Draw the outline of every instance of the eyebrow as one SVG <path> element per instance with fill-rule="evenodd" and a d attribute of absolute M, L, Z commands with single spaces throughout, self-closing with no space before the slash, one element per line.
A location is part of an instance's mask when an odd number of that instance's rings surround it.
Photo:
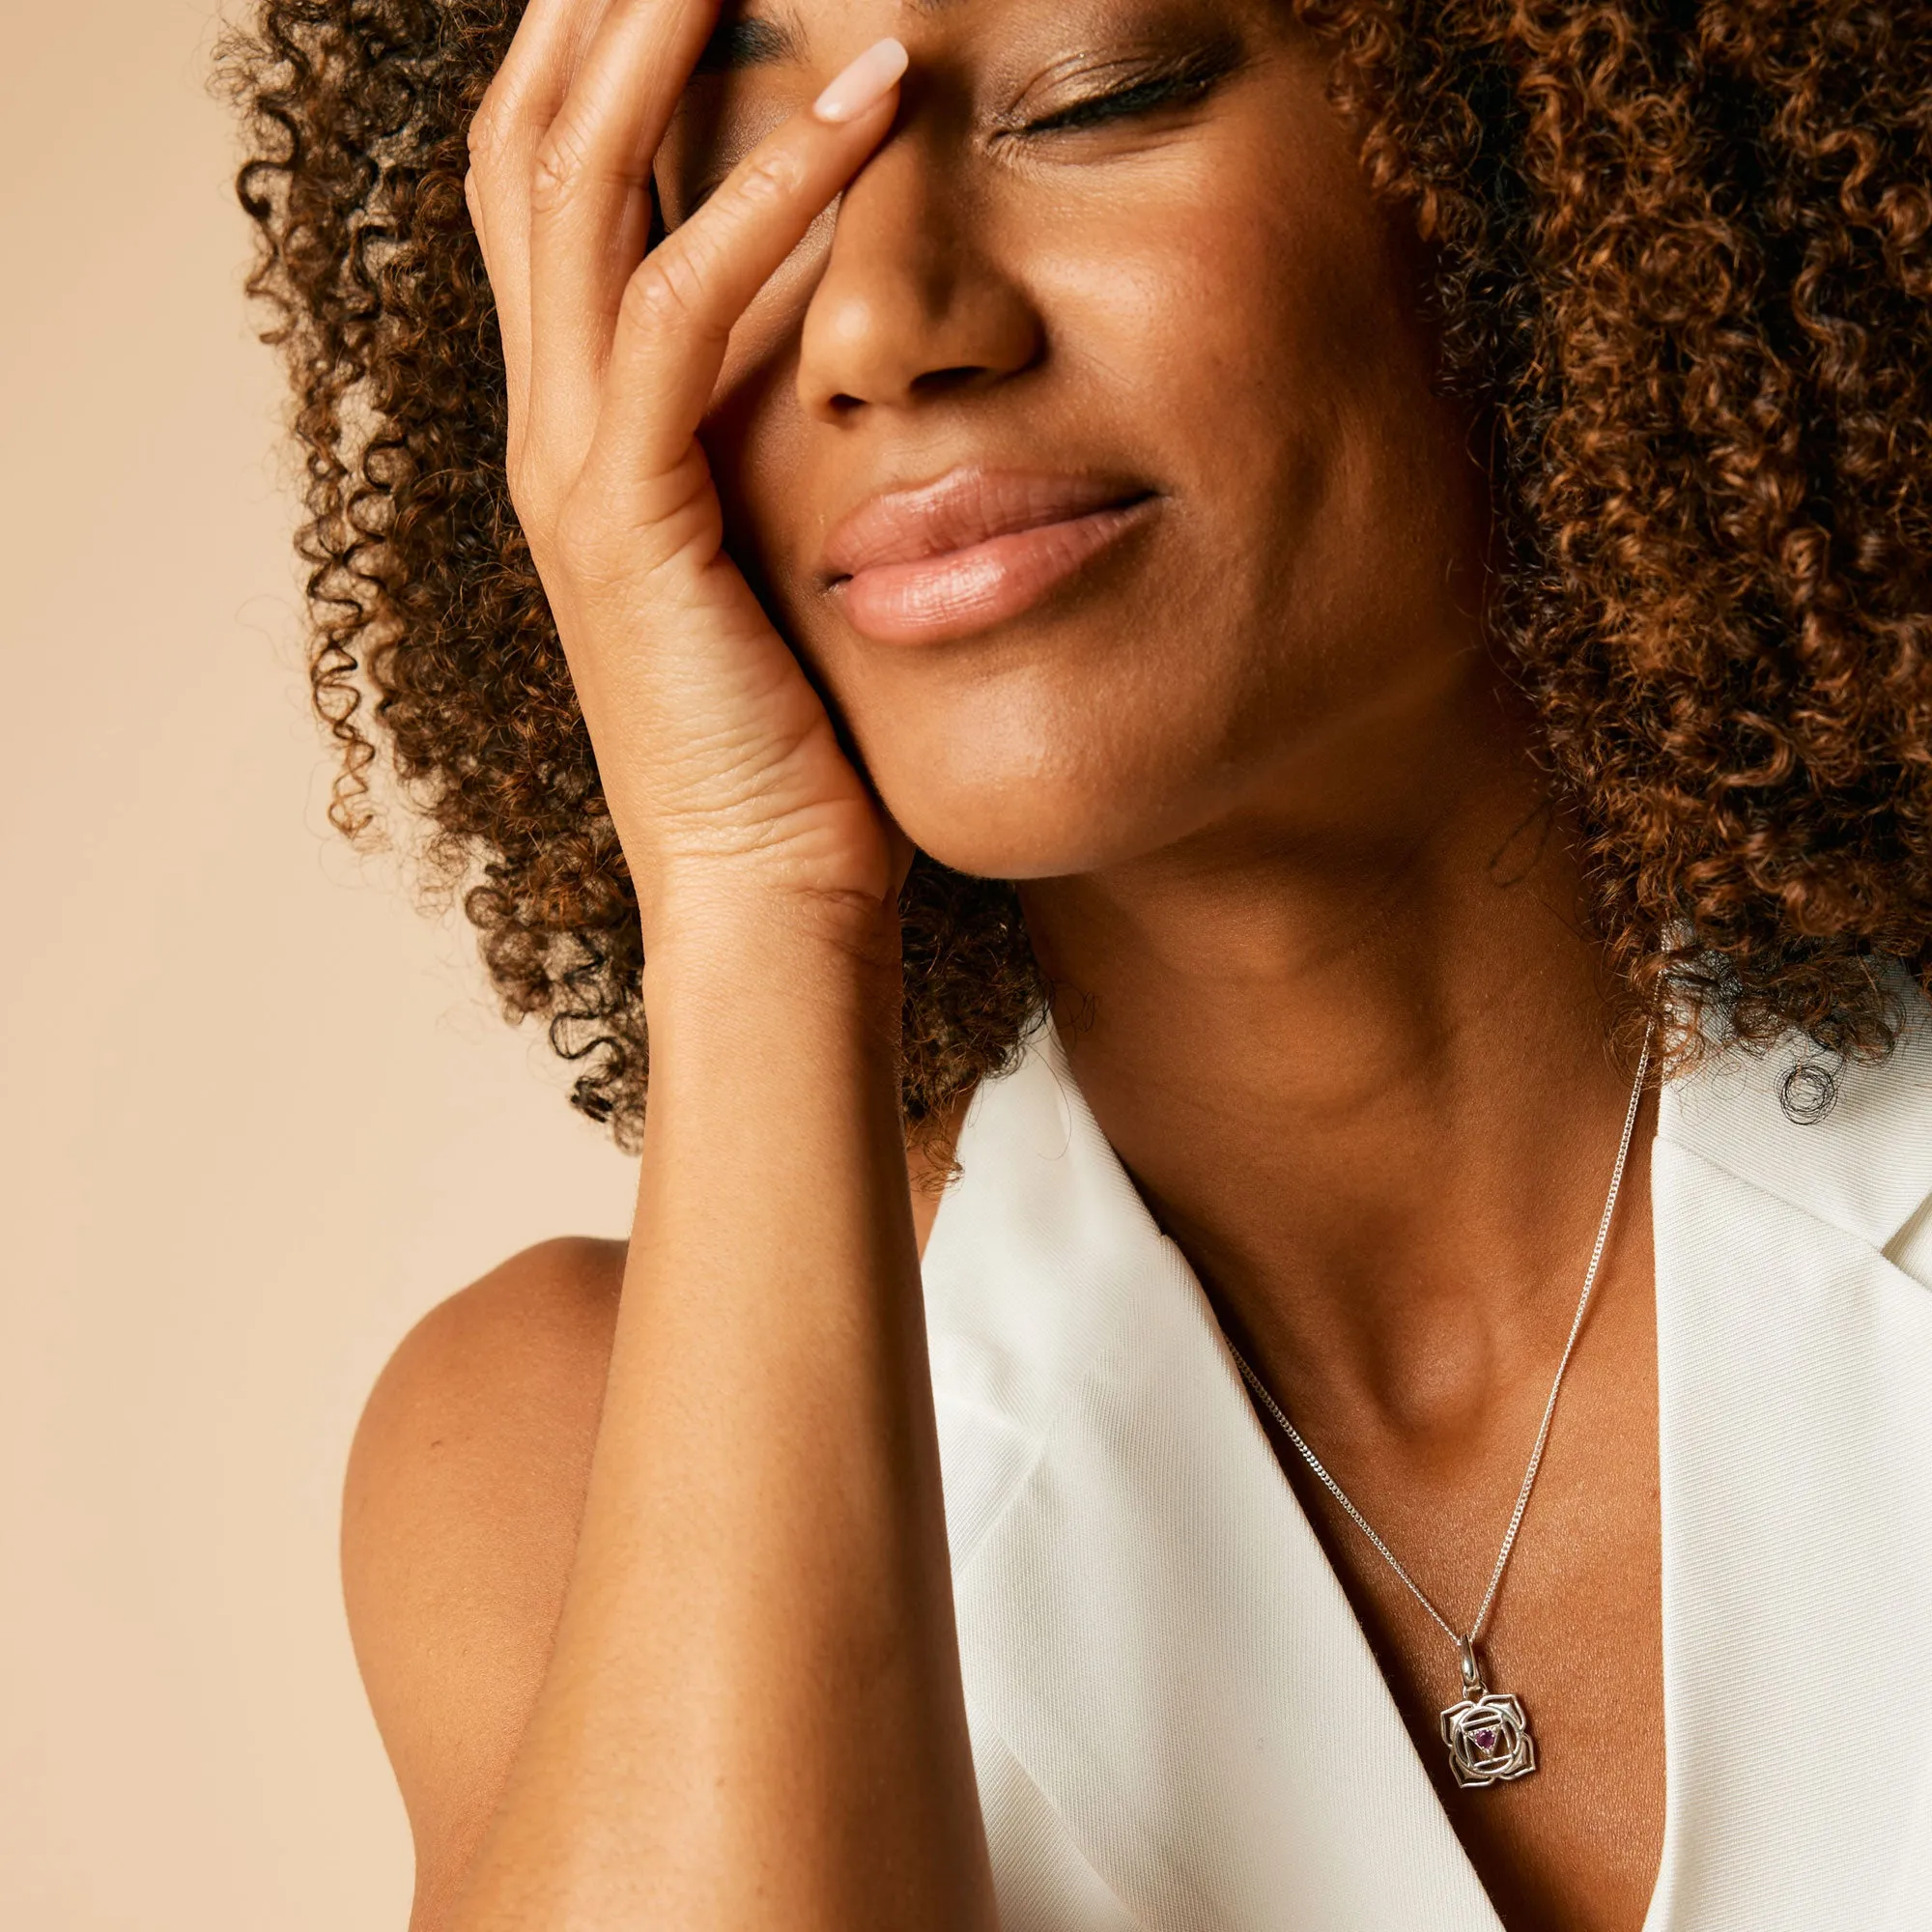
<path fill-rule="evenodd" d="M 802 39 L 795 25 L 783 17 L 739 15 L 721 22 L 701 53 L 693 71 L 696 73 L 722 73 L 797 62 L 802 58 Z"/>
<path fill-rule="evenodd" d="M 723 73 L 779 65 L 802 63 L 806 53 L 806 37 L 790 10 L 781 15 L 736 14 L 719 24 L 696 64 L 695 74 Z M 958 0 L 911 0 L 915 13 L 929 16 L 949 11 Z"/>

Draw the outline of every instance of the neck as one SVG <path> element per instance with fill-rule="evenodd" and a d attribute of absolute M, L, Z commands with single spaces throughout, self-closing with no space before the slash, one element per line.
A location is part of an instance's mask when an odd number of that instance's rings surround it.
<path fill-rule="evenodd" d="M 1582 1278 L 1628 1099 L 1630 1074 L 1609 1049 L 1615 997 L 1583 923 L 1583 892 L 1571 838 L 1544 796 L 1520 724 L 1486 691 L 1462 690 L 1431 705 L 1412 731 L 1378 731 L 1379 758 L 1339 745 L 1325 771 L 1300 773 L 1286 805 L 1127 866 L 1025 888 L 1028 925 L 1056 991 L 1056 1013 L 1081 1089 L 1160 1223 L 1189 1257 L 1230 1328 L 1311 1434 L 1338 1441 L 1365 1425 L 1441 1444 L 1516 1389 L 1545 1382 Z M 1634 1154 L 1626 1214 L 1647 1200 Z"/>

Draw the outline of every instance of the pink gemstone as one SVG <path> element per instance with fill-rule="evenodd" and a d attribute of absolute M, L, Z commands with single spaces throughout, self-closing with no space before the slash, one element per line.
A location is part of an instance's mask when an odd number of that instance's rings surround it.
<path fill-rule="evenodd" d="M 1492 1728 L 1486 1728 L 1474 1732 L 1474 1739 L 1479 1748 L 1485 1752 L 1489 1752 L 1494 1748 L 1499 1739 L 1499 1732 Z"/>

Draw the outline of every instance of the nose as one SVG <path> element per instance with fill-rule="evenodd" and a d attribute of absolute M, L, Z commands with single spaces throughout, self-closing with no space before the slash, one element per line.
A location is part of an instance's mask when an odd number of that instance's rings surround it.
<path fill-rule="evenodd" d="M 1040 316 L 997 248 L 958 173 L 910 129 L 894 136 L 846 188 L 838 207 L 829 257 L 804 319 L 797 382 L 801 407 L 815 419 L 836 421 L 867 408 L 904 410 L 927 399 L 998 383 L 1035 365 L 1045 345 Z"/>

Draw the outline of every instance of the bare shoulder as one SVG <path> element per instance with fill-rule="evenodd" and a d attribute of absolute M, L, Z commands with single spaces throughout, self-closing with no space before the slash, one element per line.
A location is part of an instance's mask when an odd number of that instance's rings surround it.
<path fill-rule="evenodd" d="M 416 1927 L 439 1924 L 492 1816 L 541 1683 L 574 1552 L 616 1320 L 625 1250 L 621 1242 L 562 1238 L 525 1251 L 436 1308 L 404 1339 L 371 1394 L 352 1453 L 345 1493 L 343 1547 L 345 1595 L 359 1666 L 411 1816 L 418 1855 Z"/>
<path fill-rule="evenodd" d="M 545 1674 L 575 1554 L 617 1321 L 626 1249 L 619 1241 L 558 1239 L 528 1249 L 433 1309 L 401 1343 L 370 1396 L 352 1451 L 343 1506 L 344 1592 L 359 1668 L 410 1815 L 418 1864 L 412 1932 L 444 1926 L 508 1778 Z M 914 1220 L 923 1251 L 950 1168 L 951 1131 L 932 1150 L 908 1155 Z"/>

